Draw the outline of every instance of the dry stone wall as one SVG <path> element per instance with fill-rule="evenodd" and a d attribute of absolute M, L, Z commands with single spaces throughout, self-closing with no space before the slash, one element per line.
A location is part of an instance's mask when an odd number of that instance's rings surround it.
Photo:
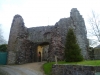
<path fill-rule="evenodd" d="M 97 72 L 98 73 L 100 72 L 100 66 L 89 66 L 75 65 L 53 65 L 52 68 L 52 75 L 96 75 Z M 98 75 L 100 74 L 97 74 Z"/>

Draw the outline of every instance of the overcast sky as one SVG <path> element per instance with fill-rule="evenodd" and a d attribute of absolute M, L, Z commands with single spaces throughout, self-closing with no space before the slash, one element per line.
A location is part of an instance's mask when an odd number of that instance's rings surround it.
<path fill-rule="evenodd" d="M 8 40 L 9 36 L 10 29 L 12 21 L 14 15 L 19 14 L 23 17 L 25 24 L 26 27 L 31 27 L 42 26 L 53 25 L 58 21 L 59 21 L 60 18 L 69 17 L 70 15 L 70 10 L 73 8 L 77 8 L 80 12 L 81 15 L 83 15 L 84 20 L 85 18 L 86 26 L 89 27 L 88 23 L 87 25 L 87 20 L 89 13 L 90 15 L 91 10 L 93 10 L 97 12 L 98 13 L 100 13 L 100 1 L 98 0 L 0 0 L 0 24 L 2 25 L 3 33 L 5 39 Z"/>

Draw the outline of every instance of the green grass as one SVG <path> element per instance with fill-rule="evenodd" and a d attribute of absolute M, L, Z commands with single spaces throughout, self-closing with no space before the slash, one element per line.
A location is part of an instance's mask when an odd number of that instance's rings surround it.
<path fill-rule="evenodd" d="M 90 65 L 95 66 L 100 66 L 100 60 L 87 60 L 87 61 L 75 62 L 67 62 L 61 61 L 63 62 L 58 62 L 58 64 L 63 64 L 76 65 L 88 65 L 92 66 Z"/>
<path fill-rule="evenodd" d="M 62 64 L 75 65 L 88 65 L 92 66 L 90 65 L 95 66 L 100 66 L 100 60 L 86 60 L 88 61 L 75 62 L 68 62 L 62 61 L 58 62 L 58 64 Z M 50 63 L 45 63 L 43 66 L 44 71 L 46 75 L 50 75 L 53 63 L 54 64 L 56 63 L 54 62 L 48 62 Z"/>
<path fill-rule="evenodd" d="M 43 68 L 46 75 L 50 75 L 52 67 L 52 66 L 54 63 L 55 62 L 51 62 L 43 64 Z"/>

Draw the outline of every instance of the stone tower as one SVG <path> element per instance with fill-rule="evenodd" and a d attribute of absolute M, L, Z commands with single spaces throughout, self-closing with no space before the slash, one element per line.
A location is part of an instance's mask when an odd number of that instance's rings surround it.
<path fill-rule="evenodd" d="M 73 8 L 70 13 L 70 17 L 68 18 L 63 18 L 58 21 L 54 26 L 46 26 L 38 27 L 26 28 L 24 25 L 24 23 L 22 17 L 19 15 L 15 15 L 12 23 L 9 39 L 8 46 L 8 64 L 16 64 L 14 63 L 21 64 L 30 62 L 34 62 L 38 61 L 38 51 L 40 51 L 38 48 L 39 45 L 40 50 L 41 48 L 41 52 L 46 53 L 48 54 L 43 54 L 45 55 L 46 55 L 45 60 L 47 57 L 47 60 L 54 61 L 54 56 L 56 55 L 58 56 L 58 60 L 63 60 L 64 58 L 64 49 L 66 38 L 67 32 L 69 28 L 73 28 L 75 34 L 77 39 L 77 43 L 78 43 L 81 49 L 81 54 L 83 55 L 84 59 L 88 59 L 88 54 L 87 50 L 88 48 L 87 33 L 85 25 L 84 20 L 77 9 L 75 8 Z M 41 58 L 45 56 L 42 54 Z M 48 49 L 48 50 L 45 49 L 49 48 Z M 42 48 L 45 47 L 44 49 Z M 43 51 L 44 50 L 46 51 Z"/>
<path fill-rule="evenodd" d="M 23 18 L 19 15 L 15 15 L 13 19 L 10 32 L 8 46 L 8 63 L 10 64 L 14 64 L 16 61 L 16 57 L 17 59 L 16 55 L 17 51 L 18 51 L 21 44 L 21 40 L 22 41 L 27 38 L 27 29 L 24 25 L 24 23 Z"/>

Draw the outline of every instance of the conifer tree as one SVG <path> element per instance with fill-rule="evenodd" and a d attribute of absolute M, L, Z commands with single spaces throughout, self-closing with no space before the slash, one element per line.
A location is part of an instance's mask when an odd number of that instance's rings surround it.
<path fill-rule="evenodd" d="M 73 31 L 73 29 L 69 29 L 66 37 L 65 51 L 65 61 L 68 62 L 75 62 L 82 61 L 83 60 L 83 56 L 81 54 L 81 50 L 78 44 L 77 43 L 76 37 Z"/>

